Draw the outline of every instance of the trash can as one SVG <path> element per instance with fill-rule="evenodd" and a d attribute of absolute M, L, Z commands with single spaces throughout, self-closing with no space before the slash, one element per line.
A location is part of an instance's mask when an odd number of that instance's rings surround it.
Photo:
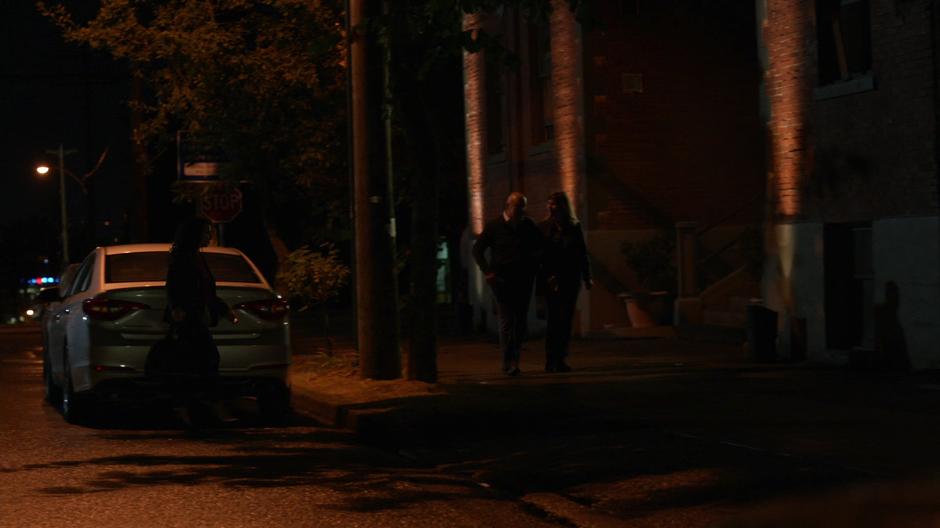
<path fill-rule="evenodd" d="M 752 300 L 747 309 L 747 338 L 751 359 L 760 362 L 772 362 L 776 361 L 777 316 L 776 312 L 765 307 L 760 300 Z"/>
<path fill-rule="evenodd" d="M 807 356 L 808 343 L 807 332 L 807 319 L 804 317 L 791 317 L 790 322 L 790 351 L 789 360 L 795 362 L 801 362 L 806 360 Z"/>

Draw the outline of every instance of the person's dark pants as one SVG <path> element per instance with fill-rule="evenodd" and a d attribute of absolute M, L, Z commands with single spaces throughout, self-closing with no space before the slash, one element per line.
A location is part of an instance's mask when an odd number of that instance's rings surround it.
<path fill-rule="evenodd" d="M 580 288 L 580 283 L 575 281 L 568 281 L 560 285 L 559 291 L 546 294 L 546 338 L 545 342 L 546 362 L 546 368 L 554 368 L 565 363 L 568 353 L 572 332 L 572 326 L 575 309 Z"/>
<path fill-rule="evenodd" d="M 204 322 L 187 320 L 176 324 L 176 331 L 184 350 L 183 365 L 177 366 L 189 375 L 181 379 L 177 387 L 176 399 L 182 403 L 190 404 L 201 399 L 217 400 L 221 399 L 221 387 L 219 383 L 219 369 L 220 357 L 218 349 L 212 337 L 211 331 Z"/>
<path fill-rule="evenodd" d="M 518 367 L 522 345 L 527 333 L 527 318 L 533 283 L 533 277 L 530 276 L 503 278 L 493 287 L 496 295 L 498 315 L 499 336 L 503 359 L 503 369 L 508 370 L 513 367 Z"/>

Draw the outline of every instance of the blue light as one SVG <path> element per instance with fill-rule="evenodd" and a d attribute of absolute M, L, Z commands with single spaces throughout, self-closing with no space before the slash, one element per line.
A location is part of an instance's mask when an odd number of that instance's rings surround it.
<path fill-rule="evenodd" d="M 55 277 L 33 277 L 35 278 L 24 279 L 23 282 L 24 284 L 35 285 L 47 285 L 58 284 L 59 280 Z"/>

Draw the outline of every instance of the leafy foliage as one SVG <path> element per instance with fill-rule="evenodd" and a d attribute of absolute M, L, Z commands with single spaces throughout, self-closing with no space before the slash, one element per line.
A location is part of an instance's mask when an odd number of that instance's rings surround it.
<path fill-rule="evenodd" d="M 40 10 L 57 24 L 67 40 L 102 50 L 125 63 L 149 86 L 150 97 L 132 102 L 145 118 L 134 132 L 136 141 L 169 149 L 177 131 L 219 150 L 229 162 L 227 178 L 255 180 L 271 198 L 316 190 L 320 202 L 337 202 L 346 199 L 345 152 L 345 45 L 341 3 L 337 0 L 101 0 L 96 13 L 88 20 L 78 19 L 78 10 L 50 0 L 38 3 Z"/>
<path fill-rule="evenodd" d="M 305 245 L 289 254 L 277 275 L 276 281 L 279 287 L 284 289 L 290 298 L 301 303 L 301 309 L 306 309 L 316 305 L 321 305 L 336 296 L 348 282 L 351 270 L 339 259 L 338 250 L 331 244 L 323 244 L 320 251 L 315 251 Z"/>

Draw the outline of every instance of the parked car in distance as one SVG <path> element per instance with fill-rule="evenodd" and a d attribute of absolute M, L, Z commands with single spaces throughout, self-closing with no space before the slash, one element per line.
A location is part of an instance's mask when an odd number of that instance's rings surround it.
<path fill-rule="evenodd" d="M 46 298 L 48 312 L 43 318 L 45 384 L 49 400 L 60 405 L 64 417 L 71 422 L 79 421 L 103 400 L 120 401 L 152 399 L 160 394 L 160 385 L 145 376 L 145 362 L 151 346 L 169 332 L 165 317 L 166 297 L 165 286 L 170 244 L 139 244 L 95 248 L 83 261 L 70 284 L 58 300 Z M 208 247 L 201 250 L 217 284 L 217 294 L 237 315 L 237 323 L 223 318 L 211 331 L 220 354 L 220 385 L 226 397 L 252 396 L 257 398 L 261 413 L 268 419 L 280 420 L 289 412 L 290 396 L 288 372 L 291 361 L 290 333 L 287 302 L 275 293 L 254 264 L 241 252 L 232 248 Z"/>

